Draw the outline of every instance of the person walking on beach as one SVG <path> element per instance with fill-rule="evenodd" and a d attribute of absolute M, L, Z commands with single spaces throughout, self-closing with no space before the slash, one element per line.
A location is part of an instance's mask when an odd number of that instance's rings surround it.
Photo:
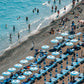
<path fill-rule="evenodd" d="M 30 32 L 30 23 L 28 26 Z"/>

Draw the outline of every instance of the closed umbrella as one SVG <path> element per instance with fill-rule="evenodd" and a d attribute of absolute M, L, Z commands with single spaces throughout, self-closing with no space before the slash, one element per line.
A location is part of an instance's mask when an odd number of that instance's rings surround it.
<path fill-rule="evenodd" d="M 15 79 L 11 81 L 12 84 L 19 84 L 20 82 L 21 81 L 16 79 L 17 80 L 15 80 Z"/>
<path fill-rule="evenodd" d="M 14 67 L 17 68 L 22 68 L 22 65 L 20 64 L 15 64 Z"/>
<path fill-rule="evenodd" d="M 16 68 L 9 68 L 8 71 L 11 72 L 17 71 L 16 70 Z"/>

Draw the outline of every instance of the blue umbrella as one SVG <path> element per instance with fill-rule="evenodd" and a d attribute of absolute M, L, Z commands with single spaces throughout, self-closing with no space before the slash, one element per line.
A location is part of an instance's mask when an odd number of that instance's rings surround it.
<path fill-rule="evenodd" d="M 32 72 L 31 71 L 27 71 L 23 73 L 25 74 L 24 75 L 28 76 L 32 74 Z"/>
<path fill-rule="evenodd" d="M 83 33 L 80 32 L 75 35 L 81 35 Z"/>
<path fill-rule="evenodd" d="M 47 59 L 51 59 L 51 60 L 55 59 L 55 57 L 51 55 L 47 56 Z"/>
<path fill-rule="evenodd" d="M 73 46 L 73 43 L 72 42 L 68 42 L 67 41 L 66 46 Z"/>
<path fill-rule="evenodd" d="M 51 40 L 51 43 L 58 43 L 59 41 L 55 39 Z"/>
<path fill-rule="evenodd" d="M 26 60 L 33 60 L 35 58 L 33 56 L 30 56 L 26 57 Z"/>
<path fill-rule="evenodd" d="M 28 63 L 28 60 L 21 60 L 20 63 L 24 64 Z"/>
<path fill-rule="evenodd" d="M 17 71 L 16 70 L 16 68 L 9 68 L 8 71 L 11 72 Z"/>
<path fill-rule="evenodd" d="M 56 55 L 54 56 L 61 54 L 58 52 L 52 52 L 52 55 Z"/>
<path fill-rule="evenodd" d="M 13 84 L 19 84 L 20 82 L 20 80 L 15 79 L 10 82 Z"/>
<path fill-rule="evenodd" d="M 8 76 L 12 74 L 9 72 L 3 72 L 2 75 L 4 76 Z"/>
<path fill-rule="evenodd" d="M 40 48 L 44 49 L 48 49 L 50 47 L 47 45 L 45 45 Z"/>
<path fill-rule="evenodd" d="M 64 38 L 60 36 L 61 37 L 56 37 L 57 40 L 62 40 Z"/>
<path fill-rule="evenodd" d="M 24 80 L 26 77 L 23 75 L 19 76 L 18 77 L 19 80 Z"/>
<path fill-rule="evenodd" d="M 58 69 L 56 68 L 55 72 L 58 72 Z"/>
<path fill-rule="evenodd" d="M 22 68 L 22 65 L 20 64 L 15 64 L 14 67 L 17 68 Z"/>
<path fill-rule="evenodd" d="M 72 39 L 71 42 L 75 43 L 79 40 L 76 39 Z"/>
<path fill-rule="evenodd" d="M 77 76 L 79 73 L 77 71 L 73 71 L 69 73 L 71 74 L 69 75 L 73 76 Z"/>
<path fill-rule="evenodd" d="M 3 80 L 4 80 L 4 76 L 0 76 L 0 81 Z"/>
<path fill-rule="evenodd" d="M 69 34 L 65 32 L 66 33 L 61 33 L 62 36 L 67 36 Z"/>
<path fill-rule="evenodd" d="M 38 70 L 38 67 L 30 67 L 31 72 L 32 71 L 34 71 Z"/>

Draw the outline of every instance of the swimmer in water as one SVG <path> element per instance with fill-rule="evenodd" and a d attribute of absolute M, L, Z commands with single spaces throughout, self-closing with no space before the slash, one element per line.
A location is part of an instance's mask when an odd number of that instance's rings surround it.
<path fill-rule="evenodd" d="M 5 28 L 7 28 L 7 24 L 5 24 Z"/>
<path fill-rule="evenodd" d="M 36 8 L 33 9 L 36 11 Z"/>
<path fill-rule="evenodd" d="M 28 21 L 28 17 L 26 17 L 26 21 Z"/>
<path fill-rule="evenodd" d="M 39 9 L 37 9 L 37 13 L 39 13 Z"/>
<path fill-rule="evenodd" d="M 15 26 L 13 26 L 13 31 L 15 31 Z"/>

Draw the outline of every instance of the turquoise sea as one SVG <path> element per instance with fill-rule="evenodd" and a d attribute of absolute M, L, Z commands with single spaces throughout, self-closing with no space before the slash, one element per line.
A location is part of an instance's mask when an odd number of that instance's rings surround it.
<path fill-rule="evenodd" d="M 50 3 L 49 5 L 48 2 L 49 0 L 0 0 L 0 51 L 4 50 L 10 46 L 11 45 L 18 41 L 18 31 L 20 34 L 20 38 L 24 38 L 24 36 L 26 36 L 30 34 L 30 32 L 35 31 L 33 30 L 39 29 L 49 24 L 51 20 L 47 19 L 49 18 L 52 19 L 51 15 L 52 17 L 52 14 L 56 13 L 53 11 L 52 13 L 51 10 L 52 4 L 53 6 L 57 5 L 59 10 L 65 6 L 71 3 L 73 1 L 71 0 L 61 0 L 61 4 L 59 4 L 59 0 L 56 0 L 56 3 L 54 3 L 54 0 L 50 0 Z M 36 11 L 33 13 L 32 11 L 34 8 L 39 9 L 39 13 L 38 15 Z M 12 36 L 12 41 L 10 42 L 9 36 L 11 32 Z M 28 24 L 31 24 L 31 28 L 29 33 L 28 27 Z M 14 33 L 13 30 L 13 25 L 15 25 L 15 29 L 16 29 Z M 26 23 L 26 15 L 29 19 Z M 17 18 L 20 16 L 21 17 L 18 21 Z M 6 29 L 5 24 L 7 24 L 7 28 Z"/>

